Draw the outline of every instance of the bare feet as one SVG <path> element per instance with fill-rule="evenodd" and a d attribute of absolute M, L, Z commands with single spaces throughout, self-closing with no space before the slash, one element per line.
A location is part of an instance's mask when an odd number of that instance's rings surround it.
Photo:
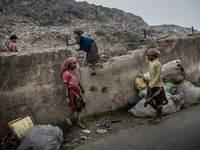
<path fill-rule="evenodd" d="M 149 120 L 148 123 L 149 125 L 153 124 L 157 124 L 162 122 L 163 120 L 163 119 L 159 117 L 160 118 Z"/>
<path fill-rule="evenodd" d="M 152 119 L 154 120 L 159 116 L 157 112 L 153 117 Z"/>
<path fill-rule="evenodd" d="M 148 121 L 150 123 L 155 122 L 156 118 L 159 116 L 158 113 L 158 111 L 153 117 L 152 119 Z"/>
<path fill-rule="evenodd" d="M 85 129 L 85 126 L 80 123 L 77 123 L 77 126 L 83 129 Z"/>
<path fill-rule="evenodd" d="M 160 117 L 155 120 L 159 123 L 163 121 L 163 119 L 164 118 Z"/>
<path fill-rule="evenodd" d="M 71 119 L 67 119 L 65 120 L 68 125 L 71 126 L 72 126 L 72 124 L 70 120 Z"/>

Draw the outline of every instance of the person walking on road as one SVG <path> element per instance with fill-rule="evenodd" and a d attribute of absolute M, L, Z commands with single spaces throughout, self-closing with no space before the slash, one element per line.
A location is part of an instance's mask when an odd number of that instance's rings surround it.
<path fill-rule="evenodd" d="M 147 96 L 145 97 L 146 101 L 145 100 L 144 107 L 146 107 L 148 103 L 149 104 L 156 110 L 156 113 L 152 120 L 151 120 L 148 122 L 158 123 L 162 121 L 162 105 L 164 105 L 168 103 L 163 86 L 162 75 L 161 77 L 162 66 L 158 59 L 159 55 L 160 57 L 160 53 L 159 51 L 152 48 L 147 51 L 147 59 L 150 61 L 149 65 L 150 79 L 149 85 L 147 88 Z"/>

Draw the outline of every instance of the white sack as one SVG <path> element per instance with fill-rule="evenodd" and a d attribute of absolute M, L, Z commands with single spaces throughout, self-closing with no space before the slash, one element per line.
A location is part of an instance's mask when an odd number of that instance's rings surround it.
<path fill-rule="evenodd" d="M 182 107 L 188 107 L 194 105 L 198 103 L 200 103 L 200 92 L 199 88 L 191 86 L 186 82 L 184 81 L 180 82 L 182 83 L 177 84 L 177 92 L 183 92 L 183 97 L 181 98 L 183 101 Z"/>
<path fill-rule="evenodd" d="M 28 131 L 25 136 L 22 140 L 17 150 L 58 150 L 60 147 L 62 143 L 63 139 L 63 134 L 62 130 L 58 127 L 49 125 L 37 125 Z"/>
<path fill-rule="evenodd" d="M 162 114 L 165 115 L 170 114 L 176 112 L 180 110 L 182 101 L 181 100 L 182 95 L 180 94 L 176 95 L 172 95 L 166 92 L 166 96 L 168 101 L 168 104 L 164 105 L 163 104 Z M 156 114 L 156 110 L 151 106 L 148 103 L 146 107 L 144 107 L 145 98 L 144 100 L 144 98 L 138 102 L 133 108 L 128 111 L 130 113 L 134 115 L 134 116 L 141 117 L 152 117 Z"/>

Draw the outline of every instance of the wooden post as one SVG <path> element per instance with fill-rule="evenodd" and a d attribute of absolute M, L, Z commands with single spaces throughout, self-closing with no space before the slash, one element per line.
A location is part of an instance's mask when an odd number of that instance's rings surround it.
<path fill-rule="evenodd" d="M 115 35 L 116 35 L 114 30 L 114 44 L 115 42 Z"/>
<path fill-rule="evenodd" d="M 192 25 L 192 33 L 194 33 L 194 30 Z"/>
<path fill-rule="evenodd" d="M 166 37 L 170 36 L 170 34 L 165 36 L 164 36 L 160 38 L 153 40 L 155 41 L 166 38 Z"/>
<path fill-rule="evenodd" d="M 144 38 L 146 38 L 146 30 L 144 30 Z"/>

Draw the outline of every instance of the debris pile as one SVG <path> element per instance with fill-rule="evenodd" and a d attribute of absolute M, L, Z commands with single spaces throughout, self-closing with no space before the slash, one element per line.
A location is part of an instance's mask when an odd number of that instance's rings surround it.
<path fill-rule="evenodd" d="M 173 113 L 178 111 L 182 108 L 187 107 L 200 103 L 200 89 L 191 84 L 190 82 L 185 80 L 185 76 L 187 75 L 185 72 L 180 60 L 175 60 L 163 65 L 162 70 L 162 79 L 166 82 L 162 85 L 166 91 L 166 95 L 168 102 L 167 104 L 163 105 L 163 110 L 162 108 L 163 115 L 165 115 Z M 137 117 L 152 117 L 155 115 L 156 111 L 154 108 L 149 105 L 146 106 L 148 107 L 144 107 L 145 99 L 144 97 L 147 95 L 147 91 L 146 84 L 143 83 L 150 81 L 149 80 L 149 73 L 145 73 L 147 74 L 144 74 L 144 78 L 142 78 L 142 75 L 138 75 L 138 76 L 135 81 L 136 88 L 138 89 L 139 93 L 139 97 L 143 99 L 138 102 L 134 107 L 127 111 Z M 175 94 L 176 95 L 171 95 L 171 94 Z"/>

